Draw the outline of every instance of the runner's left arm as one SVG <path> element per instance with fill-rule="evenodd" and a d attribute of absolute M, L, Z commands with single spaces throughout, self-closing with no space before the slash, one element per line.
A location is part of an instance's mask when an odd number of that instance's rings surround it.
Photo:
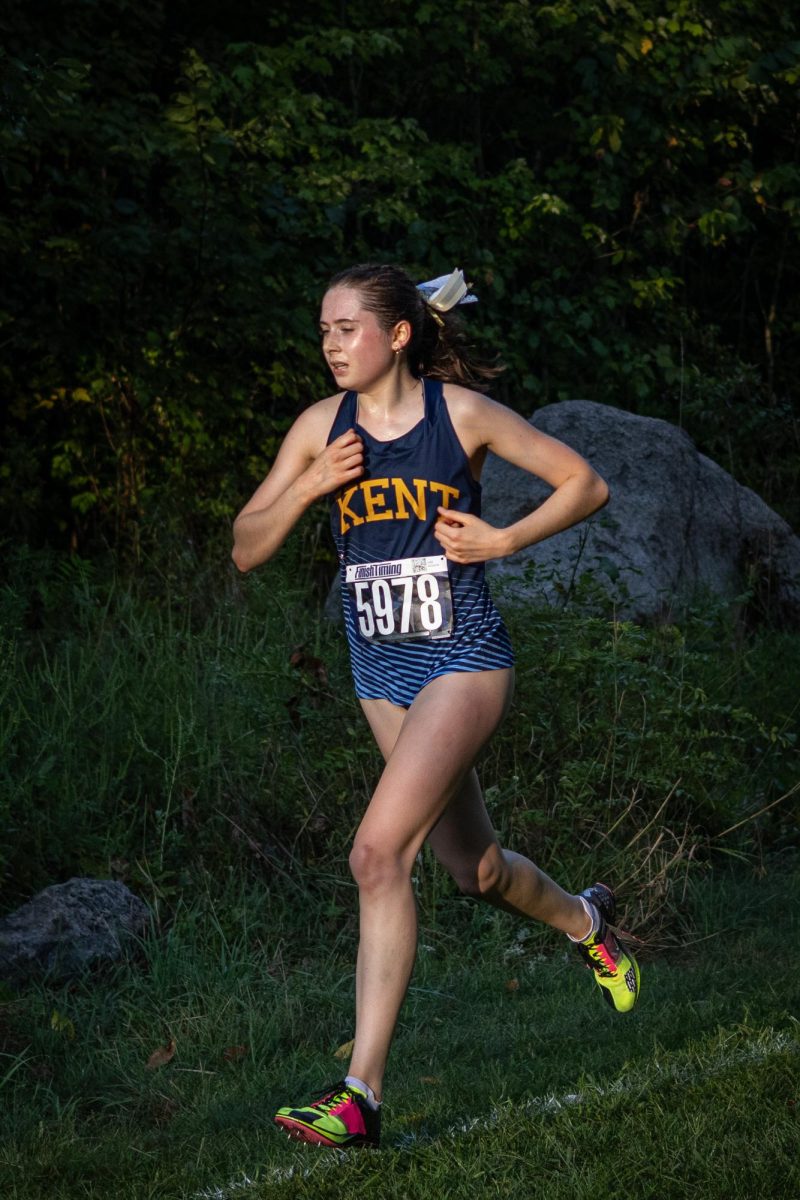
<path fill-rule="evenodd" d="M 555 490 L 537 509 L 506 528 L 497 528 L 473 515 L 440 508 L 435 535 L 450 560 L 460 563 L 472 563 L 507 556 L 572 526 L 604 506 L 609 498 L 609 487 L 583 457 L 563 443 L 537 430 L 518 414 L 486 397 L 470 392 L 464 401 L 453 406 L 456 427 L 465 449 L 470 457 L 483 446 L 509 462 L 543 479 Z"/>

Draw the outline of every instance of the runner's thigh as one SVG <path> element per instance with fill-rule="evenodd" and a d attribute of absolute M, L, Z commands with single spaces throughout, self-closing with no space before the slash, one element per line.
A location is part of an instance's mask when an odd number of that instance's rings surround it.
<path fill-rule="evenodd" d="M 385 708 L 370 711 L 366 703 L 364 707 L 380 748 L 387 756 L 387 763 L 358 832 L 357 843 L 372 845 L 411 861 L 457 792 L 476 757 L 501 720 L 507 706 L 514 675 L 510 669 L 473 673 L 456 673 L 436 678 L 421 691 L 400 721 Z"/>

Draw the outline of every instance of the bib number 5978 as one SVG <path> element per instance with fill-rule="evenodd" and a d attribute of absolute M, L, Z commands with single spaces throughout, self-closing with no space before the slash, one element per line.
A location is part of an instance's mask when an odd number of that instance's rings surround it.
<path fill-rule="evenodd" d="M 399 560 L 350 566 L 346 570 L 346 582 L 354 600 L 360 635 L 367 640 L 391 641 L 406 638 L 436 638 L 449 636 L 452 628 L 452 600 L 445 556 L 430 556 L 422 559 Z"/>

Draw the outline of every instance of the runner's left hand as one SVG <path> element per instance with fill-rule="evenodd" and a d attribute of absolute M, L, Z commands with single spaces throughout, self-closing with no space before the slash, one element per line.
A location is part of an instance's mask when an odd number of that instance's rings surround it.
<path fill-rule="evenodd" d="M 437 508 L 438 518 L 434 527 L 434 536 L 443 548 L 449 560 L 462 564 L 471 564 L 505 556 L 509 549 L 504 530 L 496 528 L 472 514 L 451 510 L 441 506 Z"/>

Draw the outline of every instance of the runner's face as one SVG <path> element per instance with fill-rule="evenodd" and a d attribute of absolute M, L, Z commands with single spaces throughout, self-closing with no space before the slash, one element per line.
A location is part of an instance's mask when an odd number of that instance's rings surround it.
<path fill-rule="evenodd" d="M 347 287 L 335 287 L 328 291 L 323 300 L 320 319 L 320 327 L 323 353 L 337 383 L 341 388 L 358 391 L 367 391 L 389 371 L 395 358 L 391 336 L 381 329 L 374 314 L 363 308 L 359 290 Z"/>

